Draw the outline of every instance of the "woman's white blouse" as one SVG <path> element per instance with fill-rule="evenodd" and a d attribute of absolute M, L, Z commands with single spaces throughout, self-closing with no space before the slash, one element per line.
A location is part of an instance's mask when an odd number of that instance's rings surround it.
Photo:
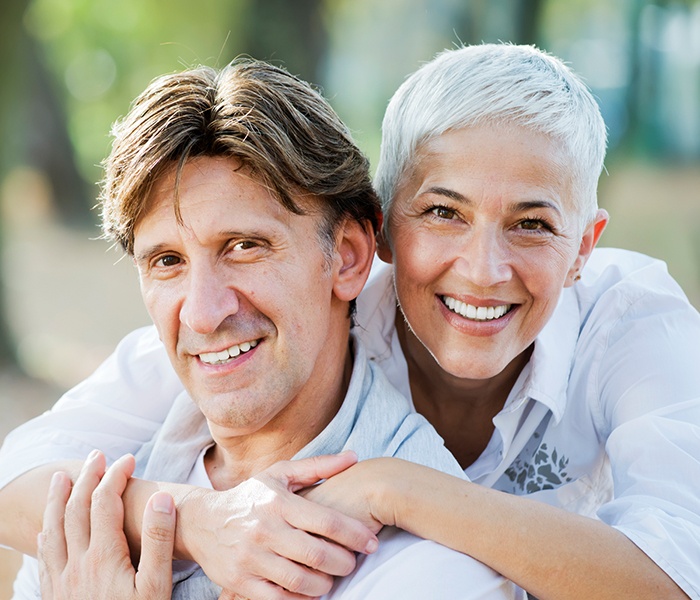
<path fill-rule="evenodd" d="M 578 283 L 564 290 L 553 316 L 536 340 L 531 360 L 520 376 L 500 413 L 494 419 L 495 431 L 484 453 L 465 472 L 473 481 L 599 519 L 619 529 L 669 574 L 690 597 L 700 599 L 700 317 L 661 262 L 633 252 L 614 249 L 595 249 Z M 97 446 L 113 460 L 127 452 L 133 453 L 155 433 L 182 387 L 152 326 L 130 333 L 94 375 L 63 396 L 51 411 L 18 428 L 7 437 L 0 453 L 0 488 L 31 468 L 60 459 L 83 458 Z M 359 299 L 356 332 L 371 359 L 383 368 L 391 382 L 410 398 L 407 368 L 394 326 L 396 304 L 390 266 L 377 262 L 368 284 Z"/>

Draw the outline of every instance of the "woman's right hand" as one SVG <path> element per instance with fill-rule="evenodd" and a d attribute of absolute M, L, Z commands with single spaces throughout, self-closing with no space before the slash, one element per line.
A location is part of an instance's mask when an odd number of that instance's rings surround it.
<path fill-rule="evenodd" d="M 200 564 L 210 579 L 225 589 L 222 599 L 242 597 L 280 600 L 299 599 L 324 595 L 332 588 L 334 576 L 346 576 L 355 569 L 355 552 L 370 553 L 377 549 L 377 538 L 371 530 L 356 520 L 299 496 L 295 492 L 341 472 L 357 462 L 357 456 L 350 451 L 337 455 L 321 456 L 295 461 L 279 462 L 252 478 L 227 491 L 219 492 L 200 490 L 191 493 L 178 507 L 180 534 L 193 559 Z"/>

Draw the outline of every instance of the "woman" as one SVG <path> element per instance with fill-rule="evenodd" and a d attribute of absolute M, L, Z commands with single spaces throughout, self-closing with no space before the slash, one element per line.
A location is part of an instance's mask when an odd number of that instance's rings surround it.
<path fill-rule="evenodd" d="M 499 571 L 540 599 L 592 597 L 668 598 L 700 595 L 698 482 L 700 383 L 694 369 L 700 354 L 700 317 L 657 260 L 617 250 L 593 251 L 608 218 L 596 205 L 596 185 L 604 159 L 605 129 L 598 108 L 585 86 L 559 61 L 527 46 L 485 45 L 446 52 L 411 76 L 393 97 L 384 120 L 382 154 L 375 183 L 384 202 L 385 222 L 379 255 L 393 264 L 379 269 L 359 300 L 356 332 L 393 382 L 434 425 L 473 483 L 459 481 L 404 462 L 381 459 L 360 463 L 309 492 L 308 497 L 351 513 L 374 528 L 392 523 L 470 554 Z M 117 456 L 148 440 L 178 390 L 150 331 L 132 335 L 92 383 L 93 392 L 114 387 L 113 373 L 129 382 L 80 410 L 83 433 L 75 433 L 75 415 L 61 410 L 10 438 L 5 460 L 16 459 L 19 472 L 49 461 L 36 443 L 46 430 L 70 432 L 68 459 L 96 445 L 94 429 L 112 435 L 101 447 Z M 62 403 L 64 408 L 83 404 L 85 386 Z M 121 417 L 128 408 L 137 418 Z"/>

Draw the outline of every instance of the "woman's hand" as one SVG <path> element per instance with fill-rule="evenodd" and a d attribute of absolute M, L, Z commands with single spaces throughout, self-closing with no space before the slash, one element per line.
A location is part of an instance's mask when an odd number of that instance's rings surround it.
<path fill-rule="evenodd" d="M 293 493 L 345 470 L 357 461 L 355 453 L 347 452 L 337 455 L 316 457 L 302 460 L 279 462 L 254 477 L 227 491 L 219 492 L 201 490 L 191 493 L 178 507 L 181 536 L 193 559 L 200 564 L 210 579 L 228 591 L 221 598 L 245 597 L 279 599 L 295 599 L 322 596 L 332 588 L 334 576 L 348 575 L 355 567 L 355 552 L 372 553 L 379 543 L 372 531 L 358 521 L 332 509 L 317 504 Z"/>
<path fill-rule="evenodd" d="M 376 534 L 386 525 L 395 525 L 395 518 L 388 491 L 397 468 L 403 461 L 392 458 L 376 458 L 360 462 L 344 471 L 329 478 L 320 484 L 302 490 L 297 493 L 314 502 L 336 510 L 359 521 Z"/>
<path fill-rule="evenodd" d="M 72 491 L 70 478 L 64 473 L 56 473 L 52 480 L 43 522 L 43 529 L 38 538 L 38 554 L 42 599 L 47 600 L 67 600 L 74 598 L 121 600 L 165 600 L 172 596 L 172 559 L 176 516 L 172 497 L 160 491 L 150 498 L 143 515 L 142 544 L 141 559 L 137 571 L 132 565 L 126 538 L 123 531 L 123 506 L 121 497 L 134 468 L 133 456 L 122 457 L 105 473 L 105 458 L 100 452 L 94 452 L 85 463 Z"/>

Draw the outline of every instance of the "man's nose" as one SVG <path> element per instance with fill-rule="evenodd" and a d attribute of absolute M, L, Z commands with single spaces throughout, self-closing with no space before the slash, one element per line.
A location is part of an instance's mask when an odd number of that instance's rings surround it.
<path fill-rule="evenodd" d="M 239 311 L 239 300 L 236 290 L 217 271 L 215 267 L 199 267 L 189 272 L 189 284 L 181 306 L 180 315 L 180 321 L 194 332 L 201 334 L 212 334 L 226 318 Z"/>
<path fill-rule="evenodd" d="M 466 234 L 459 248 L 459 253 L 455 263 L 455 268 L 460 275 L 472 284 L 481 288 L 489 288 L 508 281 L 512 276 L 512 267 L 510 261 L 510 253 L 507 243 L 495 228 L 485 227 L 481 228 L 476 227 Z"/>

